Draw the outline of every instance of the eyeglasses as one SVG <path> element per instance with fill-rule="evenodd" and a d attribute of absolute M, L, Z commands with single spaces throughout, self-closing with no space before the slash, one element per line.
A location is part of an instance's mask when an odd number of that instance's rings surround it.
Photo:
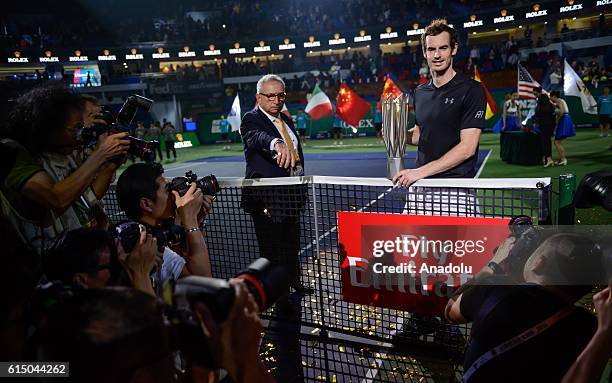
<path fill-rule="evenodd" d="M 285 100 L 287 95 L 285 92 L 275 94 L 273 93 L 268 94 L 260 93 L 258 93 L 262 96 L 266 96 L 269 101 L 273 101 L 276 97 L 280 101 L 281 101 Z"/>

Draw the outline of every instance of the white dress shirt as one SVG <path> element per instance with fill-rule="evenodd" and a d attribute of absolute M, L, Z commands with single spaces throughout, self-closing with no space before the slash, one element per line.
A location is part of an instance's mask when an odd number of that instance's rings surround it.
<path fill-rule="evenodd" d="M 293 132 L 289 127 L 282 119 L 281 116 L 275 117 L 266 112 L 262 108 L 258 107 L 270 120 L 274 125 L 281 136 L 283 136 L 280 127 L 274 123 L 275 119 L 278 118 L 285 127 L 293 143 L 296 153 L 298 150 L 298 142 L 297 138 Z M 283 142 L 285 141 L 279 138 L 274 138 L 270 144 L 270 151 L 274 150 L 275 144 L 280 141 Z"/>

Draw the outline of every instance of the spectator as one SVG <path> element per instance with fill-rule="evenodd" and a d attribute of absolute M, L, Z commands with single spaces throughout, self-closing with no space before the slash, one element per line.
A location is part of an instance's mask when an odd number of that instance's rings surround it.
<path fill-rule="evenodd" d="M 138 121 L 135 130 L 135 134 L 136 138 L 138 138 L 144 140 L 146 135 L 146 129 L 143 121 Z"/>
<path fill-rule="evenodd" d="M 159 121 L 153 121 L 151 125 L 150 132 L 150 137 L 152 141 L 157 141 L 157 145 L 155 145 L 155 147 L 156 155 L 159 156 L 160 163 L 163 159 L 160 143 L 160 139 L 162 131 L 160 125 Z"/>
<path fill-rule="evenodd" d="M 164 126 L 162 130 L 165 140 L 166 152 L 168 161 L 170 161 L 170 151 L 172 151 L 175 162 L 177 157 L 176 150 L 174 145 L 175 139 L 175 130 L 173 125 L 169 121 L 165 121 Z"/>
<path fill-rule="evenodd" d="M 561 71 L 559 67 L 556 67 L 553 72 L 549 75 L 550 89 L 552 91 L 556 91 L 561 90 L 561 82 L 563 78 Z"/>
<path fill-rule="evenodd" d="M 598 111 L 599 117 L 600 137 L 609 137 L 610 123 L 610 118 L 612 114 L 612 97 L 610 94 L 610 88 L 606 86 L 603 90 L 603 94 L 598 98 Z"/>
<path fill-rule="evenodd" d="M 569 26 L 568 28 L 567 23 L 564 23 L 562 28 L 561 31 L 562 36 L 564 34 L 568 34 L 570 31 Z"/>

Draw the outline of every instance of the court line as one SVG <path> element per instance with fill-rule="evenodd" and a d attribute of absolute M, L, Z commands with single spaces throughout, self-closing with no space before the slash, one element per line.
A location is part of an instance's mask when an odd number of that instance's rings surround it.
<path fill-rule="evenodd" d="M 337 230 L 337 224 L 329 230 L 323 234 L 317 239 L 312 240 L 310 244 L 300 250 L 297 256 L 301 256 L 305 252 L 311 249 L 313 245 L 314 245 L 318 242 L 320 242 L 329 235 Z M 382 193 L 375 199 L 372 200 L 367 204 L 355 212 L 361 212 L 365 209 L 369 207 L 381 198 L 391 190 L 394 188 L 392 187 L 386 190 Z"/>
<path fill-rule="evenodd" d="M 475 178 L 479 178 L 479 177 L 487 162 L 492 151 L 493 150 L 488 150 L 488 152 L 479 169 L 475 177 Z"/>

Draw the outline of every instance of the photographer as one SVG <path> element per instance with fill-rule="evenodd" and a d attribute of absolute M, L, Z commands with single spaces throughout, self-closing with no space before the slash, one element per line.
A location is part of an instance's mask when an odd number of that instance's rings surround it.
<path fill-rule="evenodd" d="M 92 213 L 92 207 L 104 193 L 92 185 L 102 167 L 111 160 L 124 157 L 130 146 L 126 132 L 100 138 L 91 155 L 78 166 L 72 155 L 73 151 L 81 146 L 80 135 L 83 128 L 83 102 L 81 96 L 66 88 L 55 86 L 35 88 L 18 98 L 9 118 L 6 130 L 2 135 L 2 149 L 9 159 L 8 170 L 0 188 L 3 213 L 11 219 L 11 223 L 25 243 L 40 252 L 54 238 L 60 233 L 84 226 L 93 227 L 98 225 Z"/>
<path fill-rule="evenodd" d="M 174 217 L 180 220 L 180 224 L 184 228 L 186 240 L 180 255 L 167 246 L 164 249 L 160 283 L 169 278 L 176 279 L 189 275 L 211 276 L 211 269 L 209 255 L 200 225 L 212 208 L 213 196 L 203 196 L 202 192 L 194 183 L 182 197 L 175 191 L 170 192 L 167 186 L 169 182 L 162 176 L 163 170 L 160 164 L 137 163 L 128 167 L 119 178 L 116 191 L 119 204 L 122 209 L 130 219 L 137 221 L 144 225 L 150 230 L 157 229 Z"/>
<path fill-rule="evenodd" d="M 466 350 L 464 364 L 464 382 L 517 381 L 559 382 L 594 333 L 597 325 L 595 318 L 585 309 L 573 306 L 575 302 L 592 290 L 593 286 L 603 280 L 601 249 L 590 239 L 580 235 L 569 233 L 559 233 L 546 238 L 527 258 L 523 268 L 524 283 L 518 284 L 506 275 L 499 274 L 500 269 L 493 265 L 485 267 L 477 276 L 478 281 L 463 289 L 450 300 L 445 313 L 446 319 L 453 323 L 472 322 L 471 340 Z M 496 251 L 495 264 L 503 263 L 506 256 L 521 239 L 510 238 Z"/>
<path fill-rule="evenodd" d="M 170 331 L 164 312 L 167 308 L 162 308 L 155 300 L 143 293 L 130 289 L 103 289 L 75 291 L 46 311 L 40 331 L 38 353 L 42 361 L 59 360 L 70 362 L 70 376 L 74 381 L 93 382 L 150 382 L 169 383 L 179 381 L 173 363 L 174 350 L 182 351 L 183 343 L 197 340 L 176 338 L 176 331 Z M 261 327 L 259 316 L 252 298 L 242 283 L 230 280 L 235 288 L 235 298 L 228 318 L 221 323 L 212 323 L 209 308 L 197 302 L 192 309 L 205 343 L 194 348 L 205 350 L 217 360 L 203 360 L 207 363 L 219 363 L 236 383 L 273 383 L 273 379 L 266 370 L 258 355 Z M 188 363 L 182 382 L 211 381 L 212 371 L 193 363 L 197 356 L 185 353 Z"/>
<path fill-rule="evenodd" d="M 156 238 L 142 230 L 138 243 L 128 255 L 123 251 L 120 242 L 115 243 L 109 232 L 101 229 L 81 228 L 68 232 L 56 248 L 48 253 L 44 263 L 45 274 L 50 281 L 58 280 L 67 285 L 82 288 L 101 288 L 119 282 L 121 268 L 125 271 L 131 286 L 151 295 L 155 295 L 151 282 L 150 276 L 156 265 L 161 265 L 161 259 L 157 259 L 157 247 Z"/>

